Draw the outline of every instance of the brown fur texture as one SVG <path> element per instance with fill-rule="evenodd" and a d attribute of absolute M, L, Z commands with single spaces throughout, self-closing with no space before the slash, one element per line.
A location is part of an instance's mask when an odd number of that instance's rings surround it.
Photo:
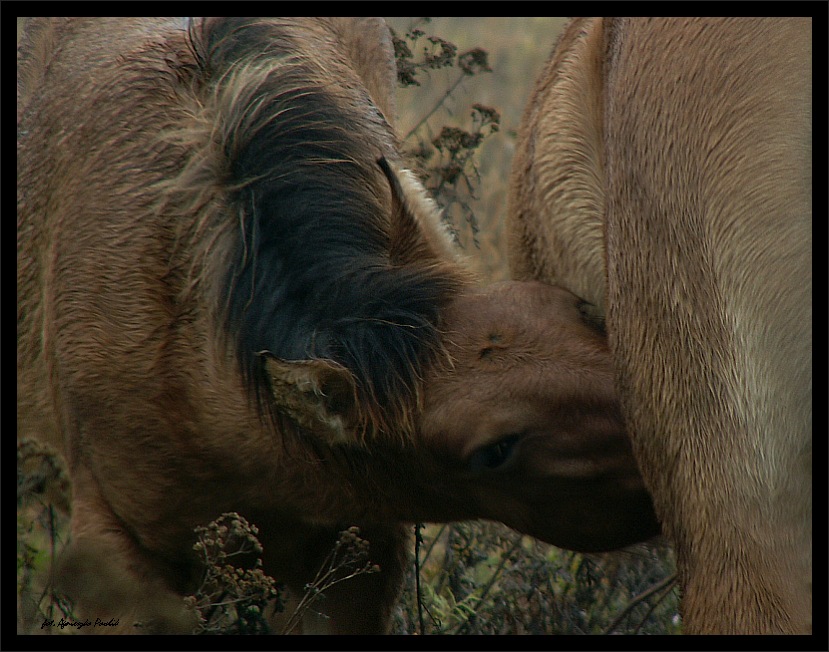
<path fill-rule="evenodd" d="M 584 297 L 605 316 L 623 408 L 637 455 L 666 534 L 676 545 L 686 633 L 803 633 L 811 631 L 811 344 L 811 23 L 810 19 L 576 19 L 567 27 L 539 80 L 524 117 L 512 176 L 509 219 L 511 265 L 516 278 L 557 282 Z"/>
<path fill-rule="evenodd" d="M 189 618 L 179 598 L 198 582 L 193 528 L 235 510 L 259 526 L 266 571 L 300 596 L 344 527 L 359 525 L 382 571 L 335 585 L 320 606 L 328 632 L 385 632 L 401 585 L 407 551 L 406 522 L 494 518 L 548 541 L 590 551 L 617 547 L 655 535 L 659 529 L 622 425 L 605 338 L 583 321 L 576 296 L 532 281 L 480 288 L 453 254 L 437 212 L 414 177 L 402 169 L 391 121 L 394 63 L 383 21 L 364 19 L 205 19 L 186 26 L 172 19 L 79 19 L 31 22 L 21 41 L 18 122 L 18 434 L 56 441 L 66 452 L 73 484 L 72 539 L 57 582 L 75 598 L 79 617 L 120 618 L 120 630 L 187 631 Z"/>

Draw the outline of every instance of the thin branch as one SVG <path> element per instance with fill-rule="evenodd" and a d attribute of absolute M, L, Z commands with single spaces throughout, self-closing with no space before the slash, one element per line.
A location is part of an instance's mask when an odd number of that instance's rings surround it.
<path fill-rule="evenodd" d="M 655 593 L 659 592 L 675 583 L 676 581 L 676 572 L 646 590 L 635 597 L 631 601 L 619 614 L 602 634 L 607 635 L 614 631 L 623 619 L 632 609 Z"/>
<path fill-rule="evenodd" d="M 650 617 L 650 616 L 654 611 L 671 592 L 674 588 L 673 585 L 669 585 L 650 606 L 647 612 L 640 621 L 633 633 L 637 634 L 644 624 Z"/>
<path fill-rule="evenodd" d="M 464 73 L 461 74 L 452 85 L 442 96 L 429 112 L 427 112 L 415 126 L 410 129 L 408 133 L 404 136 L 403 141 L 408 140 L 436 111 L 442 107 L 445 102 L 460 84 L 467 75 Z"/>
<path fill-rule="evenodd" d="M 442 524 L 437 532 L 432 539 L 427 549 L 422 562 L 421 565 L 425 566 L 433 551 L 437 542 L 443 534 L 446 529 L 447 524 Z"/>
<path fill-rule="evenodd" d="M 484 602 L 489 592 L 493 587 L 510 556 L 519 546 L 521 542 L 521 535 L 517 535 L 511 547 L 504 553 L 502 553 L 499 564 L 493 572 L 480 595 L 476 600 L 476 604 L 480 604 Z M 476 614 L 474 612 L 470 617 L 459 626 L 457 633 L 462 635 L 474 622 Z"/>
<path fill-rule="evenodd" d="M 415 535 L 415 571 L 416 593 L 416 597 L 418 613 L 418 619 L 421 636 L 425 634 L 425 630 L 423 616 L 423 605 L 420 581 L 420 574 L 421 568 L 419 559 L 420 547 L 423 541 L 421 531 L 423 524 L 419 523 L 414 525 Z"/>

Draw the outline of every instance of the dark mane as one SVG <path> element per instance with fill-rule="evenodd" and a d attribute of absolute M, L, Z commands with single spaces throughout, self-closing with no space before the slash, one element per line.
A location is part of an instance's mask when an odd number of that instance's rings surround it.
<path fill-rule="evenodd" d="M 352 71 L 339 61 L 327 61 L 325 44 L 304 43 L 286 33 L 277 23 L 251 19 L 227 19 L 190 31 L 205 86 L 221 84 L 236 89 L 232 104 L 222 116 L 226 177 L 222 185 L 231 189 L 228 203 L 238 218 L 238 232 L 225 277 L 226 299 L 225 328 L 235 346 L 242 373 L 260 407 L 269 397 L 260 351 L 285 359 L 329 358 L 347 367 L 357 377 L 359 400 L 373 428 L 402 428 L 419 394 L 420 369 L 437 348 L 440 309 L 457 282 L 432 264 L 397 266 L 390 259 L 388 185 L 376 162 L 381 155 L 396 156 L 393 132 Z"/>

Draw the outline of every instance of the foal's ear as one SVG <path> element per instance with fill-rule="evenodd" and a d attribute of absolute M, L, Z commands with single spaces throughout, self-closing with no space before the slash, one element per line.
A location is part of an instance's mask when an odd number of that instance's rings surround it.
<path fill-rule="evenodd" d="M 277 409 L 287 415 L 299 425 L 318 437 L 327 444 L 352 444 L 361 442 L 361 431 L 359 427 L 359 407 L 354 376 L 348 369 L 330 360 L 318 359 L 289 361 L 267 356 L 265 360 L 265 367 L 270 381 L 272 393 Z"/>
<path fill-rule="evenodd" d="M 345 58 L 359 75 L 374 102 L 383 113 L 389 124 L 394 124 L 396 116 L 397 69 L 394 52 L 394 45 L 391 32 L 384 19 L 380 17 L 332 18 L 326 19 L 340 40 Z"/>
<path fill-rule="evenodd" d="M 422 264 L 431 260 L 454 261 L 459 257 L 451 234 L 442 219 L 439 209 L 426 190 L 413 173 L 406 169 L 393 166 L 385 157 L 380 157 L 378 164 L 389 182 L 392 198 L 392 208 L 390 238 L 390 259 L 393 264 L 404 265 L 408 263 Z"/>

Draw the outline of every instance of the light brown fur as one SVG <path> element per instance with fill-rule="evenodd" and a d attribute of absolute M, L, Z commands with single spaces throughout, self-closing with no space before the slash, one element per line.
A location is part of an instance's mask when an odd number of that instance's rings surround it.
<path fill-rule="evenodd" d="M 623 407 L 637 455 L 666 534 L 676 543 L 685 633 L 803 633 L 811 631 L 811 23 L 809 19 L 577 19 L 568 26 L 540 79 L 526 111 L 513 170 L 510 205 L 511 263 L 516 278 L 557 282 L 587 299 L 605 316 Z"/>
<path fill-rule="evenodd" d="M 65 556 L 58 584 L 74 596 L 79 617 L 120 618 L 120 630 L 130 632 L 136 619 L 150 631 L 188 631 L 190 620 L 179 598 L 197 583 L 193 527 L 235 510 L 259 526 L 266 571 L 301 595 L 343 527 L 359 524 L 382 571 L 337 584 L 321 604 L 328 632 L 385 632 L 401 585 L 407 553 L 407 521 L 496 518 L 535 536 L 579 549 L 608 549 L 646 538 L 659 530 L 621 422 L 605 338 L 580 319 L 579 300 L 567 291 L 531 281 L 480 288 L 450 252 L 446 234 L 413 177 L 402 171 L 392 129 L 392 60 L 382 22 L 315 19 L 260 19 L 295 38 L 308 87 L 319 87 L 355 116 L 357 169 L 366 171 L 366 219 L 385 219 L 388 273 L 401 266 L 444 274 L 455 289 L 438 316 L 441 341 L 412 386 L 384 405 L 358 403 L 355 376 L 336 360 L 281 360 L 262 352 L 276 415 L 257 411 L 221 322 L 227 270 L 244 222 L 231 199 L 223 147 L 243 121 L 256 121 L 268 107 L 255 101 L 268 72 L 293 63 L 260 57 L 207 90 L 182 25 L 167 19 L 76 19 L 31 25 L 22 42 L 18 123 L 18 436 L 40 436 L 64 446 L 73 483 L 72 544 Z M 502 465 L 491 447 L 509 437 L 512 453 Z M 378 156 L 388 160 L 388 172 L 377 166 Z"/>

